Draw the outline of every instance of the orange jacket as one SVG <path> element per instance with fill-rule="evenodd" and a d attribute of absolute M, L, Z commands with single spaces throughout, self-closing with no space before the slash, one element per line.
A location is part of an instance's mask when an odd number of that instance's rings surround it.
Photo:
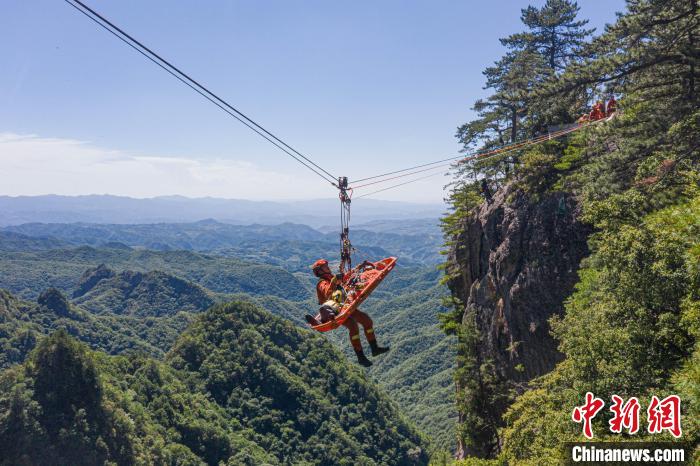
<path fill-rule="evenodd" d="M 593 104 L 592 110 L 590 114 L 590 119 L 591 121 L 595 121 L 601 119 L 605 117 L 605 111 L 604 104 L 601 102 L 597 102 L 594 106 Z"/>
<path fill-rule="evenodd" d="M 612 96 L 607 105 L 607 115 L 609 116 L 616 111 L 616 100 Z"/>
<path fill-rule="evenodd" d="M 334 280 L 321 278 L 318 282 L 316 288 L 318 303 L 322 304 L 330 299 L 331 299 L 332 293 L 337 289 L 337 285 Z"/>

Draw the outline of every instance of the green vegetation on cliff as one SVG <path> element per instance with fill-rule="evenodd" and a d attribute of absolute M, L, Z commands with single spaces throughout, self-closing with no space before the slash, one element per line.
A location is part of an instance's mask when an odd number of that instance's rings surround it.
<path fill-rule="evenodd" d="M 466 164 L 458 174 L 452 193 L 453 213 L 445 219 L 445 229 L 456 248 L 455 239 L 478 203 L 478 179 L 485 177 L 493 187 L 506 184 L 526 192 L 534 204 L 548 192 L 564 191 L 577 197 L 581 219 L 595 230 L 588 240 L 591 256 L 583 262 L 576 291 L 566 300 L 564 316 L 550 320 L 564 360 L 551 372 L 516 392 L 503 394 L 515 401 L 503 418 L 491 419 L 487 415 L 497 393 L 484 390 L 497 371 L 486 361 L 474 361 L 472 349 L 487 337 L 476 332 L 472 316 L 463 316 L 461 304 L 445 316 L 444 329 L 458 335 L 458 408 L 463 422 L 459 430 L 463 453 L 506 460 L 511 464 L 559 464 L 563 459 L 562 441 L 582 439 L 581 426 L 571 422 L 571 412 L 589 390 L 610 404 L 611 394 L 639 398 L 645 410 L 650 396 L 681 395 L 683 412 L 684 440 L 697 445 L 700 440 L 697 421 L 700 404 L 698 299 L 700 260 L 699 160 L 700 136 L 700 66 L 697 41 L 700 36 L 700 9 L 695 1 L 630 0 L 625 13 L 590 43 L 566 42 L 566 34 L 557 43 L 572 53 L 554 67 L 538 41 L 548 24 L 553 38 L 557 33 L 553 25 L 576 24 L 567 12 L 577 12 L 575 1 L 548 0 L 542 8 L 522 10 L 527 31 L 504 40 L 509 54 L 486 73 L 492 96 L 475 106 L 480 117 L 461 128 L 458 135 L 464 144 L 498 145 L 500 139 L 533 137 L 545 127 L 573 121 L 584 111 L 588 97 L 604 99 L 614 94 L 620 98 L 619 111 L 610 121 L 593 125 L 570 137 L 487 161 Z M 610 434 L 606 426 L 611 414 L 606 410 L 595 419 L 595 438 L 625 440 L 646 438 Z M 653 437 L 660 440 L 671 439 L 666 434 Z M 479 448 L 488 441 L 494 448 Z M 574 37 L 582 38 L 583 28 Z"/>
<path fill-rule="evenodd" d="M 687 201 L 658 210 L 643 217 L 640 222 L 624 222 L 613 228 L 604 228 L 592 241 L 597 247 L 580 272 L 581 280 L 576 291 L 567 302 L 565 317 L 553 322 L 554 332 L 567 359 L 551 373 L 536 381 L 531 390 L 520 397 L 506 416 L 508 425 L 504 431 L 504 454 L 509 460 L 519 464 L 553 463 L 562 460 L 561 441 L 581 439 L 581 427 L 569 420 L 573 407 L 582 404 L 584 392 L 590 391 L 608 403 L 614 393 L 624 398 L 637 397 L 645 410 L 652 395 L 662 398 L 676 393 L 682 398 L 684 439 L 694 444 L 700 440 L 698 417 L 700 380 L 697 373 L 698 347 L 700 332 L 698 284 L 700 259 L 700 197 L 699 193 Z M 610 413 L 601 413 L 594 421 L 595 438 L 612 440 L 621 436 L 608 433 Z M 603 213 L 591 214 L 604 222 L 619 217 L 606 208 Z M 658 437 L 639 433 L 637 439 Z M 670 435 L 666 434 L 659 439 L 670 440 Z"/>

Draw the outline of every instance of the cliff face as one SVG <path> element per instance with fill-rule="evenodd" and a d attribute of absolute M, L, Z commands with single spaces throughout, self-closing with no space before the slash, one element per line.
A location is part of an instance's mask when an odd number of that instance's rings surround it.
<path fill-rule="evenodd" d="M 562 357 L 549 333 L 548 318 L 563 313 L 563 301 L 574 289 L 580 260 L 588 254 L 586 239 L 591 230 L 578 220 L 578 206 L 573 198 L 563 193 L 550 193 L 542 195 L 535 201 L 522 191 L 507 186 L 497 191 L 490 202 L 484 202 L 474 213 L 464 220 L 448 257 L 449 289 L 464 304 L 463 325 L 469 320 L 475 331 L 473 343 L 459 349 L 468 352 L 475 368 L 467 371 L 472 391 L 467 398 L 475 399 L 483 411 L 482 420 L 487 425 L 469 439 L 460 439 L 458 455 L 472 454 L 490 457 L 500 449 L 496 429 L 501 423 L 501 417 L 509 403 L 510 396 L 495 396 L 484 388 L 486 377 L 503 393 L 513 390 L 521 393 L 526 382 L 551 370 Z M 473 419 L 474 413 L 460 412 L 460 423 Z M 458 381 L 458 392 L 468 384 Z"/>

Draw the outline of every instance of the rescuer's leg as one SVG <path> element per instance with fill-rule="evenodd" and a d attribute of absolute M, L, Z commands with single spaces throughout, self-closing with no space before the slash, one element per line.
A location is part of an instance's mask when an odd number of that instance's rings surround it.
<path fill-rule="evenodd" d="M 371 317 L 360 310 L 356 310 L 353 315 L 353 318 L 363 326 L 364 332 L 367 340 L 371 347 L 372 351 L 372 356 L 376 356 L 384 353 L 389 351 L 389 347 L 381 347 L 377 344 L 376 337 L 374 333 L 373 324 Z"/>
<path fill-rule="evenodd" d="M 312 326 L 316 326 L 322 324 L 316 318 L 306 313 L 305 318 L 308 324 Z"/>
<path fill-rule="evenodd" d="M 357 356 L 358 362 L 361 366 L 368 367 L 372 365 L 372 363 L 366 357 L 363 352 L 363 349 L 361 344 L 358 325 L 354 318 L 355 317 L 349 317 L 343 324 L 347 329 L 348 327 L 351 344 Z"/>

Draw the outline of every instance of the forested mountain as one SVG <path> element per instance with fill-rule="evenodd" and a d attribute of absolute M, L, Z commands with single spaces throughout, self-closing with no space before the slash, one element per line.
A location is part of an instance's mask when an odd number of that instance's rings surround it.
<path fill-rule="evenodd" d="M 9 231 L 0 231 L 0 250 L 5 251 L 27 251 L 53 249 L 69 246 L 69 243 L 59 240 L 54 237 L 41 236 L 31 236 Z"/>
<path fill-rule="evenodd" d="M 306 328 L 303 316 L 316 308 L 312 289 L 304 290 L 303 301 L 293 301 L 264 293 L 267 284 L 263 281 L 258 289 L 247 289 L 245 293 L 215 293 L 198 284 L 209 276 L 204 269 L 197 274 L 200 265 L 223 273 L 233 263 L 219 255 L 234 253 L 228 250 L 205 256 L 181 251 L 161 251 L 135 250 L 121 243 L 108 242 L 108 247 L 94 248 L 84 246 L 42 251 L 34 247 L 35 237 L 26 237 L 29 252 L 20 254 L 21 242 L 13 241 L 13 253 L 2 257 L 9 266 L 14 265 L 18 273 L 11 275 L 0 274 L 0 280 L 8 280 L 14 292 L 33 300 L 49 286 L 60 286 L 69 301 L 70 314 L 81 318 L 55 317 L 36 303 L 12 298 L 14 305 L 13 318 L 4 327 L 2 346 L 12 359 L 3 364 L 21 362 L 42 336 L 62 327 L 93 349 L 116 355 L 135 350 L 158 357 L 169 350 L 177 337 L 198 313 L 215 301 L 234 299 L 261 305 L 274 314 Z M 452 344 L 441 335 L 437 318 L 445 291 L 437 283 L 439 272 L 432 266 L 407 266 L 401 257 L 399 266 L 367 303 L 368 311 L 375 317 L 379 336 L 393 346 L 394 350 L 376 361 L 377 365 L 369 374 L 372 379 L 381 384 L 411 420 L 431 437 L 430 451 L 448 451 L 453 448 L 455 413 L 450 399 L 453 386 L 450 374 L 454 361 Z M 326 244 L 309 241 L 309 248 L 304 251 L 309 260 L 290 257 L 284 240 L 262 243 L 259 251 L 269 254 L 266 262 L 276 262 L 301 271 L 297 278 L 283 272 L 282 277 L 289 277 L 308 287 L 314 283 L 307 264 L 319 257 L 312 252 Z M 347 330 L 341 329 L 327 336 L 343 350 L 348 349 Z M 221 290 L 235 290 L 238 273 L 222 275 Z M 184 224 L 180 234 L 174 225 L 167 226 L 171 235 L 185 234 L 192 225 Z M 337 243 L 328 250 L 328 258 L 337 255 Z M 245 271 L 253 264 L 236 260 Z M 74 225 L 51 225 L 54 229 L 70 228 Z M 269 235 L 283 236 L 269 228 Z M 73 243 L 85 237 L 76 234 Z M 261 253 L 249 259 L 260 260 Z"/>
<path fill-rule="evenodd" d="M 105 264 L 111 269 L 121 272 L 125 270 L 140 272 L 160 271 L 186 279 L 217 293 L 233 293 L 244 292 L 253 294 L 278 296 L 288 300 L 304 300 L 308 298 L 307 285 L 291 274 L 277 267 L 186 251 L 157 251 L 132 249 L 122 244 L 110 244 L 102 248 L 83 247 L 22 252 L 0 252 L 0 288 L 5 288 L 23 298 L 34 299 L 45 287 L 52 286 L 70 294 L 80 285 L 80 279 L 86 269 Z"/>
<path fill-rule="evenodd" d="M 273 225 L 236 225 L 221 223 L 211 219 L 190 223 L 117 224 L 83 223 L 29 223 L 6 227 L 1 231 L 18 233 L 35 237 L 52 237 L 76 245 L 88 245 L 98 247 L 110 241 L 123 243 L 129 246 L 139 246 L 150 249 L 166 248 L 184 250 L 211 250 L 237 246 L 243 243 L 257 240 L 262 242 L 288 240 L 309 241 L 322 239 L 323 235 L 314 229 L 305 225 L 288 223 Z"/>
<path fill-rule="evenodd" d="M 215 307 L 203 316 L 177 343 L 168 358 L 174 366 L 195 374 L 217 403 L 225 405 L 229 411 L 250 419 L 249 425 L 262 425 L 273 431 L 260 441 L 268 448 L 301 461 L 309 461 L 321 446 L 328 448 L 327 459 L 315 457 L 316 461 L 355 464 L 365 456 L 386 464 L 408 464 L 425 462 L 425 452 L 420 449 L 421 442 L 416 432 L 403 422 L 393 404 L 368 384 L 365 377 L 320 336 L 296 328 L 290 323 L 259 312 L 251 305 L 235 304 Z M 231 351 L 238 358 L 230 358 Z"/>
<path fill-rule="evenodd" d="M 700 12 L 696 1 L 635 0 L 627 2 L 627 11 L 593 40 L 575 1 L 548 0 L 543 6 L 522 9 L 523 30 L 501 40 L 507 54 L 484 72 L 490 96 L 475 103 L 477 118 L 460 127 L 458 136 L 466 148 L 491 147 L 539 135 L 549 128 L 576 121 L 592 101 L 618 98 L 618 111 L 608 120 L 588 125 L 569 136 L 485 160 L 473 160 L 458 167 L 451 193 L 452 211 L 443 224 L 451 246 L 446 278 L 454 298 L 454 310 L 444 316 L 444 330 L 458 336 L 457 407 L 460 417 L 458 454 L 470 464 L 482 464 L 476 457 L 494 459 L 483 464 L 562 464 L 566 460 L 562 442 L 586 439 L 571 418 L 572 408 L 582 404 L 587 391 L 609 403 L 613 394 L 640 399 L 644 411 L 651 397 L 682 396 L 683 440 L 697 446 L 700 436 L 697 422 L 700 405 L 698 295 L 700 228 L 698 173 L 700 138 L 700 55 L 696 39 L 700 36 Z M 593 420 L 594 438 L 608 440 L 673 440 L 670 435 L 639 434 L 635 437 L 609 433 L 608 424 L 612 414 L 607 409 Z"/>
<path fill-rule="evenodd" d="M 291 272 L 298 272 L 305 275 L 309 273 L 309 266 L 319 258 L 328 258 L 332 261 L 337 261 L 338 251 L 338 241 L 330 242 L 282 240 L 278 241 L 259 242 L 253 241 L 242 244 L 236 247 L 217 250 L 214 254 L 226 257 L 234 257 L 253 262 L 259 262 L 280 267 Z M 361 252 L 361 257 L 369 259 L 380 257 L 388 257 L 393 255 L 379 246 L 365 246 L 359 248 Z M 431 261 L 437 260 L 437 255 L 433 254 Z M 412 263 L 411 258 L 407 257 L 405 262 Z"/>
<path fill-rule="evenodd" d="M 201 311 L 211 306 L 215 302 L 210 292 L 190 282 L 160 271 L 142 272 L 124 271 L 118 274 L 103 265 L 85 272 L 72 296 L 75 303 L 96 315 L 105 311 L 116 314 L 141 317 L 169 315 L 181 311 Z"/>
<path fill-rule="evenodd" d="M 180 332 L 191 322 L 193 315 L 184 311 L 164 318 L 154 317 L 143 317 L 137 318 L 128 316 L 104 315 L 98 317 L 70 303 L 62 293 L 54 288 L 50 288 L 41 293 L 37 302 L 23 301 L 4 290 L 0 290 L 0 368 L 5 368 L 12 364 L 21 362 L 43 336 L 47 335 L 58 329 L 64 329 L 71 335 L 79 339 L 94 349 L 98 349 L 109 354 L 119 354 L 129 351 L 135 351 L 156 356 L 161 356 L 168 351 Z"/>
<path fill-rule="evenodd" d="M 700 455 L 700 12 L 697 0 L 627 0 L 626 10 L 601 32 L 591 29 L 574 0 L 547 0 L 521 10 L 522 28 L 501 39 L 505 54 L 484 70 L 485 96 L 473 103 L 474 118 L 458 127 L 456 135 L 465 152 L 498 150 L 488 156 L 464 159 L 452 167 L 448 212 L 441 221 L 443 239 L 435 230 L 436 207 L 359 201 L 350 234 L 359 259 L 398 255 L 398 265 L 361 307 L 374 319 L 377 341 L 392 348 L 366 369 L 354 365 L 346 328 L 321 335 L 308 329 L 303 316 L 318 309 L 309 264 L 319 258 L 338 259 L 336 219 L 317 212 L 336 212 L 337 202 L 259 203 L 232 200 L 168 198 L 128 199 L 109 196 L 0 198 L 0 314 L 0 464 L 382 464 L 444 464 L 454 451 L 458 465 L 560 465 L 567 461 L 563 442 L 587 440 L 571 414 L 590 392 L 607 403 L 591 423 L 595 441 L 684 441 Z M 652 397 L 681 396 L 682 437 L 647 432 L 644 417 Z M 634 435 L 609 431 L 612 395 L 640 400 L 640 431 Z M 614 100 L 616 109 L 593 121 L 591 108 Z M 446 240 L 444 274 L 437 267 L 442 239 Z"/>
<path fill-rule="evenodd" d="M 365 377 L 324 340 L 250 304 L 235 302 L 216 306 L 200 316 L 178 341 L 163 363 L 138 355 L 112 357 L 86 349 L 61 330 L 42 341 L 25 364 L 15 366 L 0 375 L 0 412 L 9 414 L 0 418 L 0 464 L 169 464 L 249 465 L 268 464 L 427 464 L 424 440 L 401 417 L 394 404 L 372 386 Z"/>

